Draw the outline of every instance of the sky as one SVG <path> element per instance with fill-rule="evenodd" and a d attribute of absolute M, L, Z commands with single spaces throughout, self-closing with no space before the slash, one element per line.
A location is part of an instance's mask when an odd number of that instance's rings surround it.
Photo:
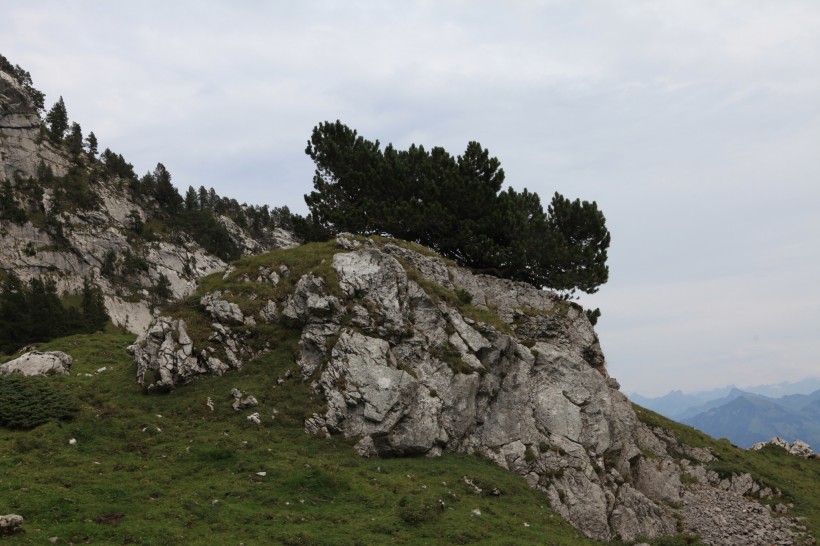
<path fill-rule="evenodd" d="M 122 154 L 141 175 L 163 162 L 179 189 L 204 186 L 241 202 L 282 206 L 306 214 L 303 196 L 312 190 L 313 164 L 303 151 L 314 125 L 338 119 L 368 139 L 406 149 L 411 143 L 443 147 L 457 156 L 475 139 L 500 160 L 510 187 L 535 191 L 548 203 L 553 193 L 598 202 L 612 236 L 609 283 L 580 302 L 603 311 L 597 327 L 609 370 L 626 391 L 655 397 L 676 388 L 689 392 L 732 384 L 742 386 L 796 381 L 820 375 L 820 37 L 820 4 L 815 0 L 677 0 L 344 1 L 210 1 L 0 0 L 0 53 L 32 74 L 35 87 L 46 93 L 46 108 L 63 96 L 70 119 L 97 136 L 100 146 Z"/>

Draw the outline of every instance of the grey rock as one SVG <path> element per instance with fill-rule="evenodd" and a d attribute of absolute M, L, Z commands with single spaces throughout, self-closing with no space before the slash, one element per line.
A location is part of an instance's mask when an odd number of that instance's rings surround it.
<path fill-rule="evenodd" d="M 354 250 L 360 247 L 361 243 L 353 238 L 354 236 L 350 233 L 346 232 L 342 232 L 336 235 L 336 244 L 340 247 L 347 250 Z"/>
<path fill-rule="evenodd" d="M 262 307 L 259 312 L 259 318 L 264 322 L 272 323 L 277 321 L 279 317 L 279 311 L 275 302 L 269 299 Z"/>
<path fill-rule="evenodd" d="M 31 351 L 15 359 L 0 365 L 0 375 L 18 374 L 28 376 L 69 375 L 73 361 L 72 357 L 61 351 L 53 351 L 47 352 Z"/>
<path fill-rule="evenodd" d="M 7 515 L 0 515 L 0 536 L 6 536 L 15 534 L 23 531 L 24 518 L 22 516 L 14 514 L 9 514 Z"/>
<path fill-rule="evenodd" d="M 137 382 L 149 390 L 158 388 L 169 389 L 186 382 L 199 375 L 207 374 L 220 375 L 232 368 L 239 368 L 243 363 L 225 347 L 227 363 L 205 351 L 197 351 L 187 332 L 184 320 L 161 316 L 156 318 L 151 327 L 139 337 L 128 349 L 137 364 Z M 225 340 L 232 340 L 229 329 L 219 327 Z"/>
<path fill-rule="evenodd" d="M 798 438 L 793 444 L 779 437 L 775 437 L 766 442 L 759 442 L 750 447 L 751 450 L 758 450 L 768 445 L 772 445 L 780 447 L 787 451 L 791 455 L 805 458 L 809 458 L 813 456 L 814 452 L 811 446 Z"/>
<path fill-rule="evenodd" d="M 338 298 L 325 294 L 325 280 L 310 273 L 300 278 L 297 283 L 294 291 L 288 298 L 282 313 L 282 317 L 291 324 L 298 325 L 305 325 L 308 321 L 319 322 L 331 315 L 339 308 Z"/>
<path fill-rule="evenodd" d="M 258 400 L 252 395 L 244 393 L 238 389 L 234 388 L 230 392 L 233 399 L 232 405 L 233 409 L 237 411 L 258 405 Z"/>
<path fill-rule="evenodd" d="M 200 303 L 211 317 L 218 322 L 224 324 L 244 324 L 245 319 L 238 305 L 223 299 L 221 290 L 207 294 L 200 299 Z"/>
<path fill-rule="evenodd" d="M 299 278 L 278 315 L 274 304 L 258 318 L 301 328 L 297 362 L 302 376 L 325 401 L 325 409 L 305 420 L 305 432 L 324 437 L 340 434 L 351 439 L 362 456 L 439 455 L 445 451 L 482 454 L 499 465 L 522 476 L 531 486 L 545 493 L 553 509 L 588 536 L 599 540 L 653 538 L 674 533 L 680 523 L 709 534 L 722 513 L 697 508 L 717 494 L 736 500 L 744 495 L 775 495 L 744 474 L 723 480 L 703 466 L 715 457 L 709 450 L 682 445 L 668 432 L 641 424 L 614 378 L 609 377 L 598 340 L 582 309 L 528 285 L 472 273 L 397 245 L 353 244 L 351 237 L 341 236 L 332 262 L 342 295 L 333 296 L 325 280 L 311 272 Z M 178 323 L 160 317 L 134 350 L 139 370 L 154 369 L 172 385 L 196 373 L 220 373 L 239 366 L 252 355 L 243 339 L 226 324 L 214 321 L 209 350 L 186 350 Z M 470 308 L 454 308 L 423 287 L 438 282 L 443 290 L 468 291 L 474 304 L 497 312 L 505 328 L 470 319 Z M 415 268 L 427 281 L 415 282 L 404 268 Z M 782 529 L 767 535 L 774 543 L 788 534 Z M 699 483 L 683 486 L 681 474 L 694 477 Z M 217 346 L 224 350 L 225 358 L 216 358 Z M 270 272 L 260 270 L 260 279 L 270 278 Z M 743 519 L 756 532 L 763 528 Z"/>

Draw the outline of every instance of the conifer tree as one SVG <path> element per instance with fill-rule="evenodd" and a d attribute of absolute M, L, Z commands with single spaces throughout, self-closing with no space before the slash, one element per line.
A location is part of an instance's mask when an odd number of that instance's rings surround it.
<path fill-rule="evenodd" d="M 81 126 L 74 121 L 71 125 L 69 133 L 66 139 L 70 153 L 76 157 L 77 157 L 83 152 L 83 139 Z"/>
<path fill-rule="evenodd" d="M 109 319 L 105 306 L 101 290 L 93 286 L 87 277 L 83 283 L 81 306 L 82 330 L 90 333 L 95 332 L 103 328 Z"/>
<path fill-rule="evenodd" d="M 62 140 L 66 131 L 68 128 L 68 117 L 66 107 L 61 95 L 57 102 L 51 108 L 46 116 L 46 122 L 51 138 L 56 142 Z"/>
<path fill-rule="evenodd" d="M 537 194 L 509 189 L 503 193 L 504 174 L 499 161 L 477 142 L 469 142 L 463 155 L 454 158 L 442 148 L 433 148 L 428 152 L 421 146 L 413 145 L 405 152 L 388 145 L 382 152 L 378 141 L 368 141 L 340 122 L 324 122 L 315 128 L 305 151 L 315 162 L 314 191 L 304 198 L 311 212 L 307 218 L 296 221 L 294 227 L 305 236 L 322 236 L 343 230 L 366 234 L 380 233 L 419 242 L 469 267 L 496 275 L 562 291 L 571 296 L 577 289 L 591 294 L 608 279 L 607 254 L 610 238 L 603 215 L 595 202 L 571 201 L 556 193 L 547 211 L 543 209 Z"/>
<path fill-rule="evenodd" d="M 95 157 L 98 152 L 98 142 L 96 137 L 93 131 L 89 133 L 89 134 L 85 141 L 88 151 L 88 152 L 91 157 Z"/>

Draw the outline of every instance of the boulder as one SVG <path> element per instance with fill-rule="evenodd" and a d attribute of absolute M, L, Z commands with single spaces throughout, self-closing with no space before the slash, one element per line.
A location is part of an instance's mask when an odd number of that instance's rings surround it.
<path fill-rule="evenodd" d="M 54 351 L 46 352 L 32 351 L 4 364 L 0 365 L 0 375 L 17 374 L 31 376 L 69 375 L 73 360 L 72 357 L 61 351 Z"/>
<path fill-rule="evenodd" d="M 0 515 L 0 536 L 7 536 L 23 531 L 22 527 L 25 519 L 22 516 L 13 514 L 7 515 Z"/>

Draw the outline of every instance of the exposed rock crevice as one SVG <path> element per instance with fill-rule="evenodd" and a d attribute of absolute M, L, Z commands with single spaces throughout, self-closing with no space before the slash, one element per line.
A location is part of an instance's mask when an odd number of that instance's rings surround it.
<path fill-rule="evenodd" d="M 365 244 L 343 235 L 331 263 L 339 287 L 313 272 L 303 275 L 284 299 L 282 312 L 265 312 L 270 321 L 301 329 L 297 363 L 303 376 L 326 403 L 325 409 L 306 420 L 305 431 L 322 436 L 340 434 L 356 440 L 356 450 L 364 456 L 438 455 L 445 451 L 479 453 L 525 478 L 530 485 L 544 492 L 553 509 L 590 537 L 605 540 L 664 536 L 689 529 L 710 533 L 691 513 L 709 497 L 699 492 L 701 487 L 736 494 L 769 494 L 744 475 L 723 480 L 703 466 L 714 456 L 706 450 L 679 445 L 670 434 L 643 425 L 607 370 L 598 340 L 583 311 L 550 293 L 525 285 L 469 272 L 432 257 L 392 244 Z M 214 347 L 187 350 L 179 333 L 184 325 L 164 317 L 133 346 L 141 370 L 158 371 L 160 385 L 171 387 L 202 373 L 221 373 L 253 354 L 231 328 L 247 322 L 225 292 L 202 297 L 203 312 L 212 320 L 212 340 L 225 345 L 226 364 L 209 369 L 205 358 Z M 473 304 L 457 303 L 459 291 L 469 292 Z M 498 320 L 477 320 L 495 312 Z M 780 537 L 763 529 L 761 537 Z"/>

